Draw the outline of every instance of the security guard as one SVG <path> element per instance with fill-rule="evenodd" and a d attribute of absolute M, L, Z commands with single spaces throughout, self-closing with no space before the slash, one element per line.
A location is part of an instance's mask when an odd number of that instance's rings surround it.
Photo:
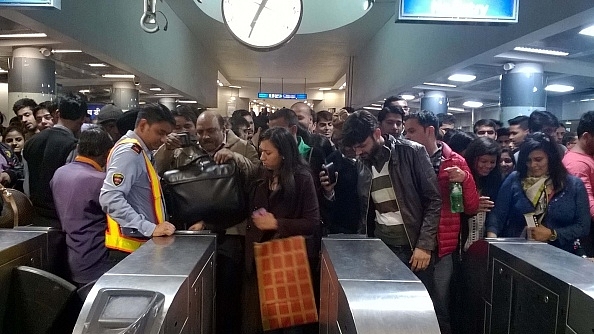
<path fill-rule="evenodd" d="M 152 163 L 152 152 L 164 143 L 175 125 L 175 120 L 167 108 L 158 104 L 151 104 L 144 107 L 138 114 L 134 131 L 128 131 L 115 145 L 110 154 L 107 164 L 107 171 L 99 199 L 104 212 L 108 215 L 108 227 L 106 231 L 106 247 L 115 250 L 131 253 L 139 247 L 150 237 L 172 235 L 176 228 L 166 220 L 165 207 L 158 177 Z"/>

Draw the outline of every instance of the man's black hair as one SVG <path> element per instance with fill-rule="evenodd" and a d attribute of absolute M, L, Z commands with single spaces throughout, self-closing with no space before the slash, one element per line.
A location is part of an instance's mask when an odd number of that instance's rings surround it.
<path fill-rule="evenodd" d="M 559 122 L 556 116 L 550 112 L 545 110 L 541 111 L 539 110 L 535 110 L 530 114 L 528 124 L 528 128 L 530 133 L 541 132 L 545 128 L 557 128 L 559 123 Z"/>
<path fill-rule="evenodd" d="M 513 126 L 518 125 L 521 129 L 526 130 L 528 130 L 529 117 L 524 115 L 520 115 L 508 120 L 508 124 L 511 126 Z"/>
<path fill-rule="evenodd" d="M 378 113 L 378 122 L 381 122 L 380 123 L 386 118 L 388 114 L 392 113 L 393 114 L 400 115 L 404 121 L 404 116 L 405 114 L 403 108 L 400 106 L 394 105 L 390 105 L 385 107 Z"/>
<path fill-rule="evenodd" d="M 237 115 L 230 118 L 229 119 L 229 123 L 231 127 L 231 129 L 237 136 L 241 135 L 239 133 L 239 127 L 243 126 L 249 128 L 250 126 L 249 122 L 242 116 L 241 115 Z"/>
<path fill-rule="evenodd" d="M 85 96 L 81 94 L 70 94 L 63 97 L 58 98 L 56 102 L 58 106 L 58 110 L 60 114 L 60 119 L 71 120 L 78 120 L 85 117 L 87 114 L 87 105 Z"/>
<path fill-rule="evenodd" d="M 496 126 L 495 128 L 496 130 L 503 127 L 504 123 L 497 119 L 490 119 Z"/>
<path fill-rule="evenodd" d="M 438 119 L 440 128 L 442 124 L 450 124 L 455 125 L 456 123 L 456 119 L 454 115 L 452 115 L 445 113 L 440 113 L 436 115 Z"/>
<path fill-rule="evenodd" d="M 13 110 L 15 114 L 21 109 L 28 107 L 33 111 L 37 104 L 33 99 L 28 98 L 24 98 L 16 101 L 13 106 Z"/>
<path fill-rule="evenodd" d="M 424 129 L 430 126 L 434 126 L 434 133 L 437 139 L 439 135 L 439 128 L 438 124 L 439 124 L 438 120 L 434 113 L 426 110 L 420 110 L 422 111 L 410 113 L 406 118 L 406 120 L 412 119 L 416 119 L 418 122 Z"/>
<path fill-rule="evenodd" d="M 577 135 L 579 139 L 586 132 L 590 133 L 593 137 L 594 135 L 594 111 L 588 111 L 581 116 L 577 129 Z"/>
<path fill-rule="evenodd" d="M 501 136 L 510 136 L 510 133 L 509 128 L 503 127 L 501 127 L 496 131 L 498 139 Z"/>
<path fill-rule="evenodd" d="M 180 105 L 175 108 L 175 109 L 171 111 L 171 113 L 174 118 L 177 117 L 182 117 L 188 121 L 192 122 L 195 126 L 197 121 L 197 117 L 195 113 L 190 109 L 188 111 L 188 107 L 184 105 Z"/>
<path fill-rule="evenodd" d="M 478 130 L 478 128 L 482 126 L 491 127 L 495 130 L 497 128 L 495 122 L 492 121 L 494 120 L 488 119 L 481 119 L 474 123 L 473 130 L 475 134 Z"/>
<path fill-rule="evenodd" d="M 343 126 L 343 144 L 348 147 L 364 142 L 367 138 L 371 136 L 378 127 L 378 121 L 372 114 L 365 110 L 359 110 L 348 116 Z"/>
<path fill-rule="evenodd" d="M 34 114 L 35 114 L 40 110 L 45 109 L 49 111 L 51 115 L 54 115 L 55 111 L 58 109 L 58 105 L 56 101 L 46 101 L 39 103 L 33 110 Z"/>
<path fill-rule="evenodd" d="M 168 108 L 164 105 L 155 103 L 151 103 L 144 106 L 139 112 L 137 117 L 135 126 L 139 126 L 138 125 L 141 119 L 146 119 L 149 125 L 160 122 L 168 122 L 174 127 L 176 123 L 172 114 Z"/>
<path fill-rule="evenodd" d="M 333 114 L 326 110 L 322 110 L 322 111 L 317 112 L 316 117 L 316 122 L 318 122 L 321 120 L 328 121 L 332 121 L 333 119 Z"/>
<path fill-rule="evenodd" d="M 135 127 L 136 121 L 141 108 L 137 107 L 134 107 L 125 112 L 116 122 L 116 125 L 120 134 L 125 134 L 129 131 L 133 131 Z"/>
<path fill-rule="evenodd" d="M 90 158 L 96 157 L 100 157 L 107 154 L 113 146 L 113 142 L 110 137 L 108 133 L 98 126 L 93 127 L 81 132 L 78 142 L 78 146 L 77 150 L 79 155 Z"/>
<path fill-rule="evenodd" d="M 248 110 L 242 109 L 238 109 L 233 112 L 231 117 L 235 117 L 238 116 L 243 117 L 248 116 L 252 116 L 252 115 Z"/>
<path fill-rule="evenodd" d="M 298 125 L 298 119 L 296 113 L 291 109 L 286 108 L 282 108 L 268 115 L 269 122 L 270 121 L 282 118 L 286 121 L 289 127 Z"/>
<path fill-rule="evenodd" d="M 406 101 L 402 98 L 397 96 L 391 96 L 387 98 L 386 99 L 384 102 L 383 107 L 386 107 L 390 105 L 394 102 L 401 101 Z"/>

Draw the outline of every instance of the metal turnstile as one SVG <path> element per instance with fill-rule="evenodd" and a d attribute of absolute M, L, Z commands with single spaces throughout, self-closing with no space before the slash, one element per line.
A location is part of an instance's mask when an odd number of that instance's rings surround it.
<path fill-rule="evenodd" d="M 471 269 L 478 282 L 483 282 L 480 293 L 484 304 L 483 320 L 484 328 L 483 333 L 497 334 L 502 333 L 534 334 L 541 333 L 585 334 L 594 332 L 594 263 L 545 243 L 515 239 L 488 239 L 479 241 L 469 249 Z"/>
<path fill-rule="evenodd" d="M 214 268 L 216 236 L 203 234 L 201 235 L 176 235 L 169 237 L 153 238 L 123 260 L 99 279 L 89 293 L 76 324 L 73 333 L 112 333 L 115 328 L 127 328 L 131 331 L 118 331 L 118 333 L 214 333 L 215 272 Z"/>
<path fill-rule="evenodd" d="M 0 229 L 0 331 L 3 326 L 4 316 L 6 313 L 7 300 L 9 291 L 11 275 L 13 268 L 23 265 L 39 268 L 43 268 L 47 260 L 47 234 L 43 232 L 27 231 L 21 231 L 10 229 Z"/>
<path fill-rule="evenodd" d="M 440 333 L 432 301 L 424 285 L 380 239 L 351 238 L 345 235 L 322 239 L 321 288 L 320 319 L 320 333 L 343 333 L 392 333 L 422 334 Z"/>

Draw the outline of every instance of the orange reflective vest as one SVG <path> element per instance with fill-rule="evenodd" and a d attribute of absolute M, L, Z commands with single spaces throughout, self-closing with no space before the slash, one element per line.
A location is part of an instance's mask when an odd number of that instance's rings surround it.
<path fill-rule="evenodd" d="M 139 248 L 146 240 L 125 236 L 122 232 L 119 224 L 107 214 L 107 228 L 105 236 L 105 244 L 107 248 L 118 250 L 130 253 Z M 165 221 L 165 215 L 162 202 L 162 193 L 158 176 L 146 153 L 142 150 L 151 187 L 151 191 L 153 202 L 153 208 L 155 216 L 157 220 L 156 224 L 159 224 Z M 132 143 L 140 146 L 138 139 L 128 138 L 120 141 L 112 149 L 108 158 L 109 160 L 116 147 L 122 144 Z"/>

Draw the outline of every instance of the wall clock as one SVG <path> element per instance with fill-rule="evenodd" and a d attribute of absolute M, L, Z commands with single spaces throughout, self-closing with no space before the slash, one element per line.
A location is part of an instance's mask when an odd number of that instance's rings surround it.
<path fill-rule="evenodd" d="M 296 34 L 302 19 L 303 5 L 302 0 L 222 0 L 222 15 L 225 24 L 233 36 L 243 44 L 253 49 L 261 51 L 269 51 L 280 47 L 286 43 Z"/>

